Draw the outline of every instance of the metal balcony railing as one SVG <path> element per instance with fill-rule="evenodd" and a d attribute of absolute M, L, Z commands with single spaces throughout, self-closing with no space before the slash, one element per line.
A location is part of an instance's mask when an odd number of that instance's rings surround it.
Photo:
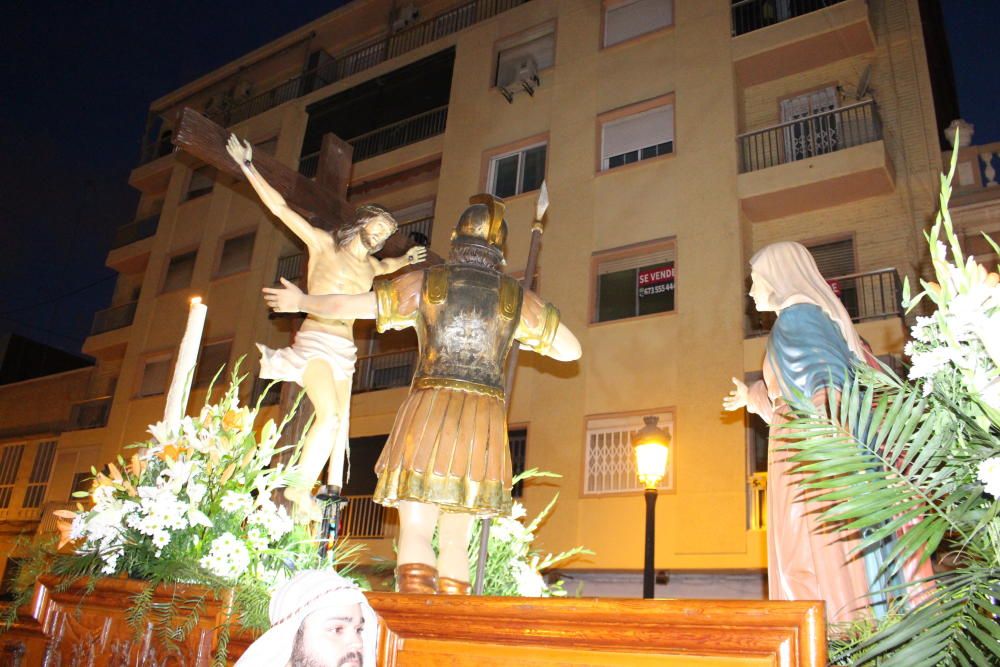
<path fill-rule="evenodd" d="M 275 284 L 280 283 L 279 278 L 283 277 L 289 281 L 296 282 L 304 276 L 307 258 L 305 253 L 301 252 L 279 258 L 274 280 Z M 420 245 L 428 245 L 431 237 L 433 225 L 433 217 L 427 217 L 399 224 L 396 234 L 404 235 L 409 242 Z"/>
<path fill-rule="evenodd" d="M 69 422 L 69 430 L 84 430 L 104 427 L 107 423 L 112 401 L 112 396 L 105 396 L 72 404 Z"/>
<path fill-rule="evenodd" d="M 874 100 L 867 100 L 820 114 L 808 116 L 769 127 L 738 135 L 737 142 L 740 161 L 740 173 L 750 172 L 829 153 L 880 140 L 882 136 L 882 126 Z"/>
<path fill-rule="evenodd" d="M 137 302 L 131 302 L 122 305 L 109 308 L 96 312 L 94 318 L 91 331 L 91 335 L 95 335 L 128 326 L 132 324 L 134 318 Z"/>
<path fill-rule="evenodd" d="M 153 236 L 157 230 L 159 218 L 159 214 L 157 214 L 119 227 L 116 231 L 112 245 L 112 249 L 116 249 L 143 239 Z"/>
<path fill-rule="evenodd" d="M 901 281 L 897 272 L 893 267 L 879 270 L 828 278 L 828 282 L 843 304 L 854 322 L 903 316 L 901 301 Z M 766 335 L 773 325 L 775 317 L 773 312 L 760 313 L 756 310 L 753 300 L 748 295 L 746 303 L 747 321 L 746 333 L 747 337 Z"/>
<path fill-rule="evenodd" d="M 741 0 L 732 2 L 732 35 L 737 36 L 750 32 L 837 4 L 844 0 Z"/>
<path fill-rule="evenodd" d="M 343 497 L 348 501 L 342 512 L 339 534 L 346 538 L 363 539 L 375 539 L 393 536 L 397 532 L 394 529 L 396 525 L 390 518 L 396 512 L 386 512 L 384 506 L 374 503 L 372 495 L 351 495 Z"/>
<path fill-rule="evenodd" d="M 331 58 L 257 95 L 238 103 L 228 101 L 205 115 L 222 126 L 230 126 L 335 82 L 356 74 L 521 5 L 530 0 L 472 0 L 434 17 L 371 43 L 358 46 Z M 143 144 L 139 165 L 144 164 L 172 152 L 169 129 L 154 140 Z"/>
<path fill-rule="evenodd" d="M 358 357 L 353 382 L 352 393 L 360 393 L 410 385 L 415 368 L 417 357 L 417 348 L 412 349 L 381 353 L 368 356 Z"/>
<path fill-rule="evenodd" d="M 354 147 L 352 162 L 358 162 L 444 133 L 447 118 L 448 106 L 445 105 L 347 140 Z M 315 176 L 318 169 L 319 151 L 300 157 L 299 172 L 310 178 Z"/>

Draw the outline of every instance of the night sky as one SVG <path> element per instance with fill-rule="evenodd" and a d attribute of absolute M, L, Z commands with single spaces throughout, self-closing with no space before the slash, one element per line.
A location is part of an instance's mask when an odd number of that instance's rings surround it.
<path fill-rule="evenodd" d="M 4 236 L 0 245 L 0 335 L 13 331 L 77 353 L 90 327 L 94 311 L 109 306 L 115 273 L 103 266 L 115 228 L 132 221 L 139 196 L 127 185 L 128 173 L 137 165 L 146 112 L 152 100 L 344 4 L 344 0 L 268 0 L 211 0 L 175 2 L 78 0 L 64 3 L 6 2 L 0 17 L 0 227 Z M 1000 3 L 995 0 L 942 0 L 962 115 L 976 126 L 974 143 L 1000 141 L 1000 88 L 991 77 L 1000 54 L 995 34 L 1000 22 Z"/>

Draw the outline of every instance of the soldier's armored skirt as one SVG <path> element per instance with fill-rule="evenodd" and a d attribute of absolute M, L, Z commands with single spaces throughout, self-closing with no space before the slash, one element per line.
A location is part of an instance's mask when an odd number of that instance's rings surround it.
<path fill-rule="evenodd" d="M 413 326 L 417 331 L 420 348 L 419 360 L 409 394 L 403 403 L 376 468 L 378 479 L 374 501 L 391 507 L 404 500 L 435 503 L 444 510 L 489 515 L 510 513 L 511 465 L 508 443 L 504 394 L 504 366 L 519 323 L 523 294 L 518 282 L 498 272 L 474 266 L 446 264 L 394 280 L 376 282 L 379 331 Z"/>

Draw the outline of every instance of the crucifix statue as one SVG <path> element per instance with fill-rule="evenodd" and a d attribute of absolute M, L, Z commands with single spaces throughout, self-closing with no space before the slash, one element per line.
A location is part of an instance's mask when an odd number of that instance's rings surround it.
<path fill-rule="evenodd" d="M 420 245 L 409 248 L 403 256 L 379 259 L 374 256 L 398 230 L 391 213 L 376 205 L 358 207 L 353 220 L 347 216 L 346 188 L 350 171 L 351 147 L 328 134 L 324 141 L 320 175 L 315 184 L 267 156 L 255 156 L 249 143 L 230 135 L 225 143 L 228 160 L 218 155 L 219 132 L 225 131 L 217 127 L 204 128 L 216 138 L 210 162 L 233 174 L 232 166 L 248 181 L 267 208 L 304 244 L 308 252 L 307 291 L 313 293 L 362 294 L 371 291 L 374 278 L 423 261 L 428 251 Z M 320 509 L 312 496 L 312 487 L 329 460 L 328 484 L 336 496 L 342 486 L 349 427 L 348 418 L 356 350 L 353 339 L 353 319 L 309 315 L 297 333 L 291 347 L 275 350 L 261 346 L 261 378 L 296 382 L 304 388 L 315 412 L 315 420 L 305 438 L 299 464 L 302 474 L 302 485 L 288 488 L 284 495 L 294 503 L 295 515 L 301 520 L 320 520 Z M 194 118 L 188 124 L 206 124 L 208 119 Z M 177 142 L 185 141 L 183 120 Z M 318 208 L 325 203 L 331 204 L 318 214 L 309 208 Z M 330 192 L 329 184 L 339 186 L 340 192 Z"/>

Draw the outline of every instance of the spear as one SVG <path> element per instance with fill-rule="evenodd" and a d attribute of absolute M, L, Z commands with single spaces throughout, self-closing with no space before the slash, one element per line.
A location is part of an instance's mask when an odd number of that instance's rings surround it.
<path fill-rule="evenodd" d="M 542 181 L 539 196 L 537 201 L 534 220 L 532 224 L 527 262 L 521 283 L 524 290 L 529 290 L 533 287 L 543 230 L 543 220 L 549 204 L 549 199 L 546 183 Z M 474 594 L 482 596 L 486 563 L 488 556 L 488 546 L 491 517 L 486 517 L 481 520 L 480 539 L 475 581 Z M 519 352 L 519 346 L 515 344 L 510 352 L 507 362 L 505 385 L 505 392 L 508 412 L 510 407 L 510 399 Z"/>

